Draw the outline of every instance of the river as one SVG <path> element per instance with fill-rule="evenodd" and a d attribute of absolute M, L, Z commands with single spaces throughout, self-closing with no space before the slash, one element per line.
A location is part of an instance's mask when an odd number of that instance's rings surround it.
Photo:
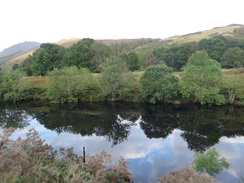
<path fill-rule="evenodd" d="M 244 148 L 244 107 L 238 107 L 226 106 L 222 107 L 210 106 L 188 105 L 158 105 L 123 103 L 85 103 L 61 105 L 52 105 L 48 103 L 35 102 L 10 105 L 2 105 L 0 108 L 0 123 L 17 128 L 11 138 L 24 137 L 29 128 L 34 128 L 38 131 L 42 139 L 56 149 L 63 147 L 65 148 L 74 147 L 74 152 L 82 156 L 82 148 L 85 147 L 88 154 L 95 154 L 106 151 L 112 155 L 114 161 L 118 160 L 121 155 L 129 161 L 128 168 L 132 173 L 134 182 L 148 183 L 150 181 L 155 182 L 161 175 L 165 175 L 170 169 L 177 169 L 190 166 L 194 158 L 194 154 L 199 151 L 203 152 L 214 147 L 218 151 L 220 155 L 226 157 L 231 166 L 230 168 L 221 172 L 216 178 L 216 180 L 224 183 L 237 182 L 244 174 L 244 160 L 243 156 Z"/>

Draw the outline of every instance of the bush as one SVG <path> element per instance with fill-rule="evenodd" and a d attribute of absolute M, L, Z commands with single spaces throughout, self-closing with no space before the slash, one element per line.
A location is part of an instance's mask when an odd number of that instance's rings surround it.
<path fill-rule="evenodd" d="M 157 183 L 193 183 L 216 183 L 213 178 L 206 173 L 199 174 L 194 171 L 191 167 L 187 168 L 183 168 L 179 170 L 172 170 L 166 175 L 158 179 Z"/>
<path fill-rule="evenodd" d="M 79 69 L 77 67 L 73 66 L 74 67 L 66 67 L 59 70 L 55 69 L 49 73 L 47 95 L 49 100 L 50 100 L 54 103 L 76 102 L 80 100 L 82 100 L 83 96 L 87 94 L 93 83 L 93 78 L 91 74 L 88 70 L 83 68 Z"/>
<path fill-rule="evenodd" d="M 72 149 L 61 149 L 55 152 L 52 147 L 44 143 L 44 141 L 40 139 L 39 135 L 34 129 L 30 129 L 26 136 L 26 139 L 19 138 L 15 140 L 10 140 L 9 138 L 14 130 L 13 128 L 6 129 L 0 128 L 0 182 L 5 183 L 30 183 L 34 182 L 37 183 L 44 183 L 48 182 L 53 183 L 80 183 L 90 183 L 94 182 L 98 183 L 111 182 L 129 182 L 131 178 L 131 174 L 127 169 L 127 162 L 122 158 L 120 158 L 117 164 L 113 165 L 109 164 L 111 161 L 111 156 L 106 151 L 94 156 L 87 155 L 86 159 L 86 163 L 83 163 L 83 157 L 74 154 Z"/>
<path fill-rule="evenodd" d="M 172 102 L 173 98 L 177 96 L 179 92 L 178 78 L 176 76 L 172 75 L 172 68 L 168 67 L 164 65 L 159 65 L 157 66 L 152 66 L 148 67 L 142 76 L 140 80 L 140 81 L 142 85 L 142 95 L 145 100 L 151 103 L 162 102 Z"/>
<path fill-rule="evenodd" d="M 11 101 L 15 102 L 20 101 L 26 99 L 26 92 L 30 91 L 31 86 L 29 82 L 25 80 L 23 73 L 22 73 L 18 71 L 0 71 L 0 98 L 1 98 L 5 101 Z"/>

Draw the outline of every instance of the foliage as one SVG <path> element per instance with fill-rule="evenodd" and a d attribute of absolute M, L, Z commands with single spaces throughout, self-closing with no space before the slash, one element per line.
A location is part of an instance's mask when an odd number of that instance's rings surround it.
<path fill-rule="evenodd" d="M 21 62 L 18 68 L 19 70 L 26 73 L 28 77 L 29 76 L 32 76 L 32 72 L 31 67 L 33 56 L 29 55 L 25 60 L 22 61 L 24 62 Z"/>
<path fill-rule="evenodd" d="M 90 60 L 92 59 L 92 55 L 90 51 L 91 47 L 91 46 L 94 42 L 94 40 L 93 39 L 85 38 L 87 39 L 83 39 L 77 43 L 68 48 L 65 54 L 64 55 L 62 62 L 62 67 L 66 67 L 75 66 L 79 68 L 91 68 L 91 64 Z"/>
<path fill-rule="evenodd" d="M 5 129 L 1 128 L 0 135 L 0 156 L 1 160 L 0 165 L 0 181 L 3 182 L 13 183 L 20 182 L 30 183 L 34 182 L 39 183 L 46 183 L 44 182 L 57 183 L 63 182 L 72 183 L 81 182 L 88 183 L 95 182 L 99 183 L 110 182 L 123 182 L 121 183 L 130 182 L 131 174 L 127 169 L 127 162 L 121 157 L 116 164 L 111 165 L 111 155 L 105 152 L 103 152 L 94 156 L 88 155 L 86 157 L 86 163 L 83 163 L 83 157 L 77 155 L 73 153 L 73 149 L 62 149 L 54 151 L 52 147 L 44 143 L 44 141 L 40 138 L 38 133 L 34 129 L 30 129 L 25 139 L 19 138 L 15 140 L 10 140 L 10 137 L 14 130 L 15 129 Z"/>
<path fill-rule="evenodd" d="M 232 48 L 228 48 L 224 53 L 221 58 L 220 64 L 221 62 L 222 67 L 227 68 L 244 67 L 244 50 L 238 47 L 230 47 Z"/>
<path fill-rule="evenodd" d="M 134 51 L 130 51 L 129 53 L 122 53 L 119 57 L 121 61 L 122 62 L 126 63 L 128 67 L 129 70 L 132 71 L 138 70 L 140 68 L 139 61 L 139 57 L 138 53 Z"/>
<path fill-rule="evenodd" d="M 39 76 L 39 75 L 43 76 L 47 74 L 47 72 L 52 70 L 55 68 L 60 67 L 60 63 L 62 59 L 65 52 L 65 48 L 61 46 L 55 44 L 49 43 L 44 43 L 40 45 L 40 48 L 35 51 L 32 56 L 29 56 L 26 60 L 25 59 L 21 65 L 20 70 L 25 71 L 26 71 L 28 75 L 32 75 Z"/>
<path fill-rule="evenodd" d="M 136 49 L 137 48 L 141 47 L 141 46 L 156 42 L 158 42 L 158 39 L 138 39 L 134 40 L 125 40 L 119 41 L 119 40 L 111 44 L 112 51 L 114 56 L 116 56 L 116 57 L 125 52 L 129 52 Z"/>
<path fill-rule="evenodd" d="M 128 72 L 128 68 L 127 68 L 125 63 L 114 62 L 107 66 L 101 74 L 101 76 L 99 80 L 99 86 L 102 92 L 103 99 L 104 98 L 109 98 L 113 101 L 122 99 L 126 100 L 130 99 L 130 95 L 133 90 L 135 89 L 134 86 L 134 82 L 135 80 L 132 74 Z"/>
<path fill-rule="evenodd" d="M 74 66 L 75 67 L 65 67 L 59 70 L 60 69 L 55 69 L 49 73 L 48 82 L 48 86 L 47 93 L 48 99 L 55 103 L 73 102 L 77 102 L 82 99 L 83 96 L 88 92 L 89 88 L 91 88 L 93 81 L 92 75 L 90 73 L 87 69 L 82 68 L 78 69 L 78 68 Z"/>
<path fill-rule="evenodd" d="M 173 46 L 169 48 L 165 51 L 165 53 L 162 58 L 166 65 L 170 67 L 174 68 L 174 70 L 180 70 L 187 62 L 189 58 L 192 54 L 198 50 L 198 46 L 196 42 L 188 42 L 190 43 L 185 43 L 177 46 Z"/>
<path fill-rule="evenodd" d="M 142 95 L 145 100 L 151 102 L 149 103 L 164 102 L 171 102 L 174 97 L 177 96 L 179 89 L 178 82 L 178 78 L 175 76 L 170 73 L 172 73 L 172 69 L 164 65 L 162 66 L 152 66 L 148 67 L 142 76 L 140 80 L 140 81 L 142 85 Z"/>
<path fill-rule="evenodd" d="M 30 89 L 31 86 L 30 85 L 24 78 L 24 74 L 18 71 L 0 71 L 0 98 L 5 101 L 11 101 L 15 102 L 26 99 L 27 95 L 26 96 L 26 91 Z"/>
<path fill-rule="evenodd" d="M 92 57 L 90 63 L 91 61 L 91 66 L 90 68 L 92 72 L 101 72 L 102 70 L 103 63 L 104 63 L 109 59 L 110 59 L 112 52 L 111 48 L 103 43 L 99 42 L 94 42 L 91 46 L 90 50 L 91 56 Z"/>
<path fill-rule="evenodd" d="M 12 70 L 17 70 L 19 66 L 19 65 L 15 63 L 12 67 Z"/>
<path fill-rule="evenodd" d="M 195 156 L 196 157 L 193 162 L 192 165 L 195 171 L 200 172 L 207 172 L 209 175 L 214 176 L 215 176 L 220 173 L 223 169 L 231 167 L 230 166 L 230 165 L 226 160 L 226 158 L 220 156 L 218 152 L 214 149 L 216 148 L 212 148 L 204 154 L 199 152 L 196 153 Z"/>
<path fill-rule="evenodd" d="M 184 168 L 177 170 L 170 170 L 167 175 L 166 175 L 162 177 L 157 180 L 157 183 L 193 183 L 217 183 L 213 178 L 206 173 L 199 174 L 195 172 L 192 168 L 188 167 L 190 168 Z"/>
<path fill-rule="evenodd" d="M 194 102 L 199 102 L 202 104 L 221 104 L 225 103 L 225 99 L 224 96 L 219 94 L 220 90 L 220 85 L 223 79 L 223 76 L 221 68 L 219 63 L 216 61 L 210 58 L 209 57 L 206 51 L 199 51 L 195 53 L 189 58 L 189 59 L 186 66 L 184 68 L 182 73 L 182 77 L 180 83 L 181 87 L 181 91 L 184 97 L 188 98 L 193 97 Z"/>
<path fill-rule="evenodd" d="M 239 76 L 240 77 L 236 76 L 233 76 L 225 78 L 223 84 L 222 88 L 225 90 L 227 90 L 228 95 L 227 100 L 228 98 L 228 102 L 232 104 L 237 99 L 244 99 L 244 86 L 243 79 Z"/>
<path fill-rule="evenodd" d="M 217 35 L 209 39 L 204 39 L 200 40 L 198 44 L 199 44 L 199 50 L 206 50 L 208 54 L 210 57 L 211 58 L 215 60 L 220 61 L 220 59 L 222 55 L 228 46 L 227 47 L 227 42 L 226 38 L 220 35 Z"/>

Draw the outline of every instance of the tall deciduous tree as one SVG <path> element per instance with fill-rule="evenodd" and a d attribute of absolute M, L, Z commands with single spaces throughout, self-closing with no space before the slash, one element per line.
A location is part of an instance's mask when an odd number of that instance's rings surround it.
<path fill-rule="evenodd" d="M 211 59 L 208 55 L 206 51 L 199 51 L 195 53 L 189 58 L 189 59 L 186 66 L 184 68 L 180 84 L 181 84 L 181 91 L 183 95 L 183 97 L 189 98 L 193 98 L 194 102 L 199 102 L 202 104 L 208 103 L 211 104 L 215 103 L 218 104 L 222 104 L 226 102 L 224 96 L 219 94 L 220 90 L 220 85 L 223 79 L 223 76 L 221 68 L 219 63 L 215 60 Z"/>
<path fill-rule="evenodd" d="M 79 68 L 91 68 L 91 61 L 90 63 L 92 56 L 90 50 L 92 45 L 94 41 L 95 40 L 86 38 L 82 40 L 68 48 L 66 52 L 62 61 L 62 66 L 65 67 L 75 66 Z"/>
<path fill-rule="evenodd" d="M 172 68 L 170 68 L 164 65 L 165 66 L 152 66 L 148 67 L 142 76 L 140 81 L 142 85 L 142 95 L 145 100 L 151 102 L 149 103 L 164 102 L 170 102 L 176 96 L 177 96 L 179 90 L 178 79 L 176 76 L 172 75 Z"/>
<path fill-rule="evenodd" d="M 28 76 L 29 75 L 46 75 L 48 71 L 52 71 L 55 67 L 56 68 L 60 67 L 60 64 L 62 59 L 65 52 L 65 48 L 62 46 L 50 43 L 44 43 L 40 45 L 40 48 L 35 51 L 32 56 L 27 57 L 20 65 L 19 69 L 26 72 Z"/>
<path fill-rule="evenodd" d="M 39 49 L 33 53 L 32 63 L 31 64 L 31 68 L 32 74 L 36 76 L 40 75 L 43 76 L 47 74 L 47 72 L 51 70 L 51 55 L 43 48 L 41 48 Z"/>

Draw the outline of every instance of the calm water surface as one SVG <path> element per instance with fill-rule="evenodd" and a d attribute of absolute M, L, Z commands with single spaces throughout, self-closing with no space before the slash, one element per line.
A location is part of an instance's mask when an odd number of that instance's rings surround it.
<path fill-rule="evenodd" d="M 61 147 L 74 147 L 75 153 L 82 155 L 82 149 L 85 145 L 88 154 L 96 154 L 102 151 L 106 151 L 110 153 L 115 161 L 122 155 L 129 163 L 128 168 L 132 172 L 134 182 L 139 182 L 146 183 L 150 180 L 155 182 L 160 175 L 165 175 L 169 170 L 181 168 L 189 166 L 193 160 L 195 152 L 199 151 L 203 152 L 214 146 L 222 156 L 225 156 L 232 167 L 216 177 L 218 181 L 225 183 L 237 182 L 244 173 L 244 160 L 243 156 L 244 150 L 244 107 L 203 107 L 194 105 L 188 106 L 160 105 L 162 106 L 140 104 L 112 103 L 83 103 L 75 105 L 54 105 L 39 103 L 26 103 L 13 106 L 6 105 L 0 107 L 0 122 L 17 128 L 12 138 L 16 138 L 20 136 L 24 137 L 29 128 L 35 128 L 40 134 L 41 138 L 57 149 Z"/>

